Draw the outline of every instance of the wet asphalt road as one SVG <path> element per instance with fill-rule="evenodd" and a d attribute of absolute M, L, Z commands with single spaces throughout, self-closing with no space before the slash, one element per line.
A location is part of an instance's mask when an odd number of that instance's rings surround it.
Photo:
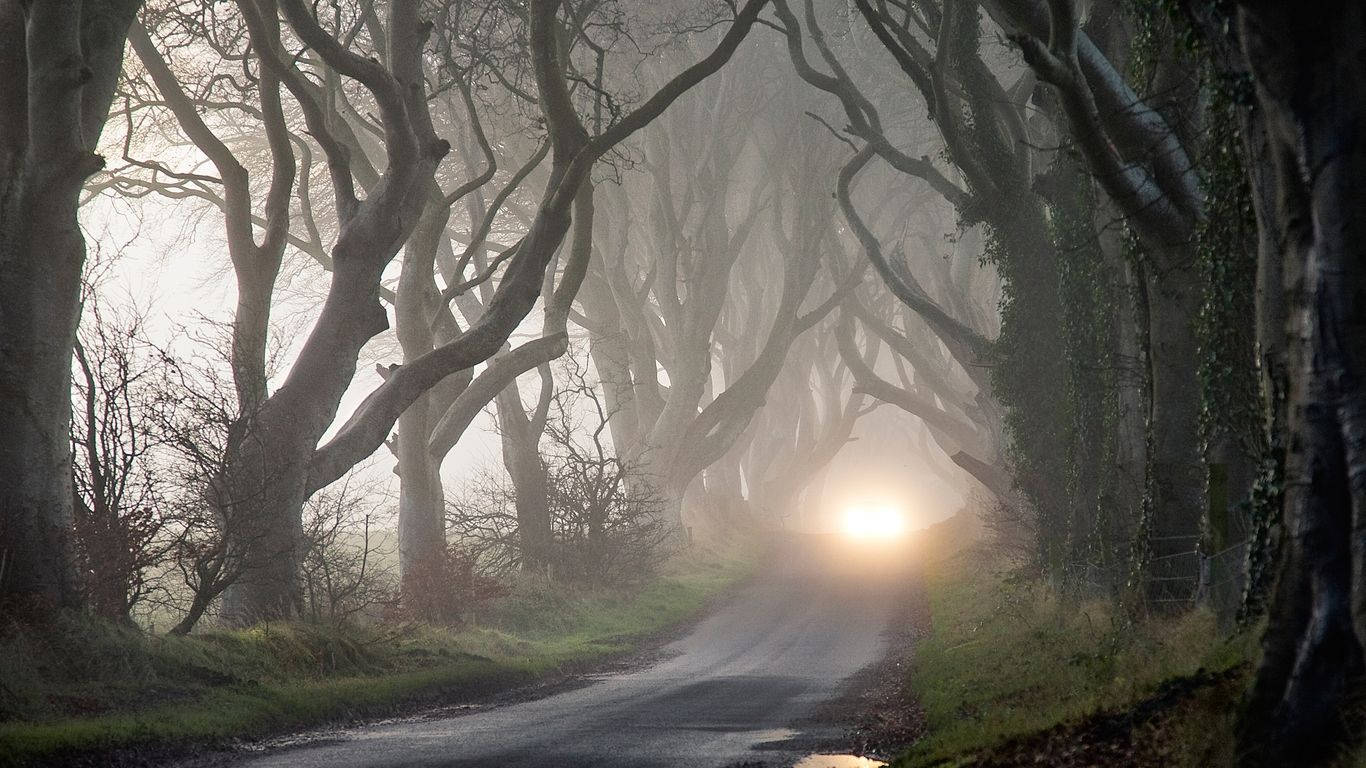
<path fill-rule="evenodd" d="M 801 743 L 832 729 L 812 722 L 822 702 L 838 697 L 847 678 L 880 658 L 886 648 L 883 634 L 894 612 L 903 578 L 889 572 L 896 558 L 877 557 L 812 538 L 781 547 L 772 566 L 679 639 L 664 648 L 658 662 L 638 670 L 596 678 L 586 685 L 538 699 L 441 719 L 382 724 L 346 730 L 325 741 L 252 756 L 233 764 L 245 768 L 474 767 L 598 768 L 717 767 L 749 762 L 788 767 L 806 753 Z"/>

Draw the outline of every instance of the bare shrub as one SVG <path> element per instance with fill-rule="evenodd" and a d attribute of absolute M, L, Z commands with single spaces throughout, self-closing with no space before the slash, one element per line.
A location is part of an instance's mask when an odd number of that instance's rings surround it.
<path fill-rule="evenodd" d="M 1028 502 L 1018 497 L 1008 501 L 993 497 L 989 499 L 974 498 L 971 503 L 981 510 L 981 519 L 987 534 L 987 543 L 993 552 L 1003 560 L 1018 567 L 1038 567 L 1038 514 Z"/>
<path fill-rule="evenodd" d="M 400 599 L 389 614 L 390 618 L 413 621 L 418 620 L 440 624 L 459 625 L 487 602 L 507 592 L 499 581 L 491 576 L 459 542 L 448 544 L 438 560 L 429 559 L 411 566 L 404 575 L 405 588 Z"/>
<path fill-rule="evenodd" d="M 393 543 L 386 544 L 379 524 L 385 516 L 378 502 L 357 491 L 354 472 L 340 482 L 314 495 L 305 505 L 303 524 L 304 555 L 300 567 L 301 602 L 300 614 L 311 619 L 335 624 L 364 616 L 375 617 L 397 600 L 398 575 Z"/>
<path fill-rule="evenodd" d="M 73 466 L 73 536 L 80 580 L 87 604 L 96 615 L 119 622 L 130 622 L 133 609 L 159 589 L 158 573 L 175 551 L 177 528 L 165 513 L 173 489 L 154 464 L 164 443 L 160 435 L 146 426 L 172 404 L 164 396 L 164 383 L 174 371 L 176 362 L 163 350 L 145 340 L 143 315 L 134 306 L 115 311 L 104 308 L 90 293 L 75 349 L 71 430 Z"/>
<path fill-rule="evenodd" d="M 596 382 L 589 379 L 578 356 L 571 354 L 565 358 L 540 449 L 545 466 L 552 539 L 547 561 L 547 571 L 553 579 L 593 585 L 614 585 L 639 580 L 654 571 L 671 539 L 671 530 L 663 515 L 664 503 L 640 468 L 616 455 L 606 441 L 610 416 Z M 485 472 L 448 506 L 447 522 L 451 540 L 464 543 L 481 572 L 501 576 L 521 568 L 522 558 L 515 506 L 515 491 L 505 474 Z"/>
<path fill-rule="evenodd" d="M 235 389 L 227 375 L 228 362 L 218 357 L 181 359 L 172 352 L 176 336 L 163 345 L 151 340 L 145 317 L 135 306 L 106 311 L 93 290 L 87 294 L 85 315 L 75 353 L 72 432 L 75 547 L 88 602 L 97 615 L 127 623 L 135 612 L 151 622 L 169 621 L 175 634 L 190 632 L 243 569 L 227 546 L 231 523 L 218 516 L 217 484 L 234 431 L 240 422 Z M 198 346 L 226 355 L 229 328 L 209 323 L 208 339 Z"/>
<path fill-rule="evenodd" d="M 173 567 L 179 583 L 166 607 L 182 616 L 170 633 L 185 634 L 192 630 L 212 609 L 220 595 L 244 573 L 241 559 L 228 545 L 234 533 L 234 523 L 216 512 L 222 508 L 221 490 L 218 483 L 241 418 L 236 389 L 229 376 L 230 327 L 210 323 L 207 338 L 195 339 L 197 347 L 213 351 L 213 356 L 179 361 L 165 385 L 165 396 L 177 405 L 159 412 L 155 428 L 169 449 L 161 468 L 180 488 L 166 512 L 178 529 Z"/>
<path fill-rule="evenodd" d="M 458 496 L 447 502 L 446 517 L 447 539 L 460 545 L 472 568 L 478 573 L 489 578 L 504 578 L 520 569 L 522 561 L 515 502 L 515 492 L 511 480 L 503 470 L 485 467 L 466 483 Z"/>

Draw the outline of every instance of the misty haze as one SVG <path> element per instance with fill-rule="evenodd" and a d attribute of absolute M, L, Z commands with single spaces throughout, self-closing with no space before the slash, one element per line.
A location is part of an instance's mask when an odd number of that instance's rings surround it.
<path fill-rule="evenodd" d="M 1366 5 L 1348 0 L 474 0 L 0 0 L 0 765 L 210 768 L 843 768 L 957 766 L 1366 767 Z"/>

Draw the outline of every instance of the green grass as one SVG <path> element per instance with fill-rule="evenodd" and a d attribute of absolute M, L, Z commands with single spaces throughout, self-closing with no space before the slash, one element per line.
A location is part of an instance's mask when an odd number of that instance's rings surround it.
<path fill-rule="evenodd" d="M 242 631 L 213 631 L 186 637 L 149 636 L 135 630 L 84 620 L 68 620 L 61 635 L 41 639 L 17 632 L 0 639 L 0 765 L 55 764 L 112 750 L 206 747 L 238 738 L 260 737 L 326 723 L 389 715 L 418 706 L 466 699 L 623 653 L 699 614 L 708 601 L 749 574 L 752 559 L 694 556 L 671 561 L 658 576 L 635 590 L 583 593 L 532 579 L 514 584 L 508 595 L 488 606 L 470 627 L 456 630 L 425 626 L 339 628 L 305 624 L 269 624 Z"/>
<path fill-rule="evenodd" d="M 1062 602 L 1043 585 L 1017 582 L 1002 575 L 981 547 L 967 547 L 924 566 L 932 618 L 932 632 L 917 644 L 910 683 L 926 713 L 928 734 L 895 764 L 899 766 L 951 765 L 1014 736 L 1031 733 L 1102 710 L 1126 708 L 1153 694 L 1163 681 L 1203 670 L 1218 672 L 1243 665 L 1253 652 L 1250 633 L 1227 640 L 1217 639 L 1212 616 L 1200 610 L 1175 618 L 1126 623 L 1108 601 Z M 1211 707 L 1194 727 L 1227 734 L 1232 725 L 1228 707 Z M 1208 739 L 1209 734 L 1170 734 L 1173 739 Z"/>

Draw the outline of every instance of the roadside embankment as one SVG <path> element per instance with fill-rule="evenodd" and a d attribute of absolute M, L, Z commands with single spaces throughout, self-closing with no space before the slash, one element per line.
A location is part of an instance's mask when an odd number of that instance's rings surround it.
<path fill-rule="evenodd" d="M 1063 599 L 1043 582 L 1018 576 L 982 542 L 966 534 L 963 522 L 927 530 L 918 554 L 929 602 L 930 628 L 915 642 L 908 682 L 926 733 L 895 762 L 895 766 L 1209 766 L 1230 764 L 1233 720 L 1255 648 L 1255 631 L 1220 639 L 1210 613 L 1200 609 L 1178 616 L 1135 620 L 1122 614 L 1110 600 Z"/>
<path fill-rule="evenodd" d="M 473 701 L 521 685 L 608 663 L 700 616 L 708 605 L 755 570 L 757 556 L 693 554 L 674 558 L 647 582 L 631 589 L 585 591 L 540 580 L 519 581 L 464 628 L 450 628 L 413 624 L 330 625 L 305 623 L 270 623 L 239 631 L 210 631 L 185 637 L 150 635 L 135 629 L 82 619 L 64 620 L 60 634 L 39 637 L 13 628 L 0 637 L 0 766 L 144 764 L 310 727 L 413 713 L 427 707 Z"/>

